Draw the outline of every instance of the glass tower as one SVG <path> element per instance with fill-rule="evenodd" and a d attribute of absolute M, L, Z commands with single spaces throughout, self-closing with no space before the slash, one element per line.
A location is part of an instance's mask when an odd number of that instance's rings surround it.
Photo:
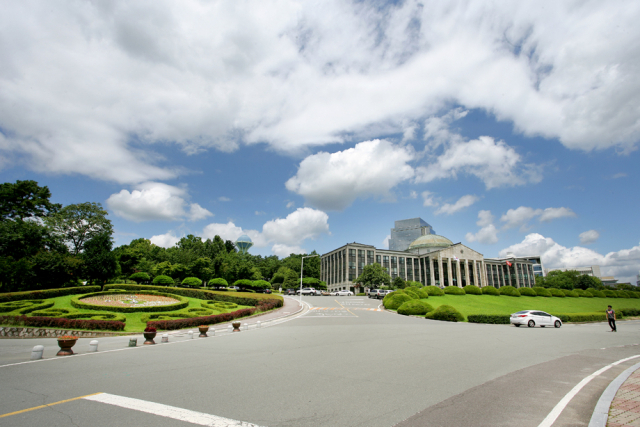
<path fill-rule="evenodd" d="M 432 234 L 437 234 L 430 225 L 420 218 L 415 218 L 403 220 L 395 221 L 395 228 L 391 229 L 391 233 L 389 243 L 389 250 L 404 251 L 408 249 L 410 244 L 418 238 L 425 235 Z"/>

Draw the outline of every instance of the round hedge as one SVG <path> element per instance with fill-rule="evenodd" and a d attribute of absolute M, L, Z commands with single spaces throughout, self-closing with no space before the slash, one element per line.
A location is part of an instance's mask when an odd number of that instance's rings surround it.
<path fill-rule="evenodd" d="M 202 308 L 194 307 L 193 308 L 189 308 L 185 310 L 186 312 L 190 314 L 194 314 L 198 316 L 208 316 L 213 314 L 214 310 L 206 308 Z"/>
<path fill-rule="evenodd" d="M 640 298 L 640 294 L 639 296 L 638 293 L 633 291 L 626 291 L 626 294 L 627 292 L 629 298 Z"/>
<path fill-rule="evenodd" d="M 412 300 L 404 302 L 399 308 L 398 306 L 397 312 L 402 315 L 424 315 L 433 310 L 432 306 L 426 302 L 421 300 Z"/>
<path fill-rule="evenodd" d="M 427 290 L 423 288 L 419 288 L 417 291 L 418 295 L 419 295 L 420 299 L 428 299 L 429 297 L 428 291 Z"/>
<path fill-rule="evenodd" d="M 603 292 L 605 296 L 605 297 L 612 298 L 617 298 L 618 296 L 618 294 L 614 291 L 607 289 L 601 292 Z"/>
<path fill-rule="evenodd" d="M 413 298 L 414 299 L 420 299 L 420 298 L 419 294 L 413 289 L 411 288 L 407 288 L 403 290 L 405 294 L 406 294 Z"/>
<path fill-rule="evenodd" d="M 537 296 L 546 297 L 550 297 L 552 296 L 549 290 L 543 287 L 539 286 L 536 286 L 531 289 L 534 290 L 536 292 Z"/>
<path fill-rule="evenodd" d="M 166 293 L 143 291 L 138 294 L 148 294 L 164 296 L 179 300 L 176 303 L 159 306 L 127 307 L 105 306 L 95 305 L 81 301 L 84 298 L 96 296 L 120 294 L 122 292 L 106 291 L 74 296 L 71 298 L 70 302 L 72 306 L 79 309 L 118 312 L 126 313 L 141 312 L 160 312 L 178 310 L 186 307 L 190 304 L 188 299 L 179 295 Z"/>
<path fill-rule="evenodd" d="M 385 308 L 393 310 L 397 310 L 404 302 L 414 299 L 406 293 L 396 291 L 391 293 L 387 294 L 383 300 L 383 304 Z"/>
<path fill-rule="evenodd" d="M 144 272 L 136 272 L 129 276 L 129 279 L 134 281 L 137 283 L 150 281 L 150 275 Z"/>
<path fill-rule="evenodd" d="M 553 297 L 560 297 L 564 298 L 565 296 L 564 292 L 560 289 L 554 288 L 549 288 L 548 290 Z"/>
<path fill-rule="evenodd" d="M 606 296 L 604 292 L 599 290 L 592 289 L 590 290 L 592 295 L 597 298 L 606 298 Z"/>
<path fill-rule="evenodd" d="M 218 310 L 224 310 L 233 309 L 238 307 L 238 304 L 232 302 L 218 301 L 204 301 L 200 303 L 202 307 L 207 309 Z"/>
<path fill-rule="evenodd" d="M 171 277 L 164 275 L 159 275 L 154 278 L 152 283 L 155 285 L 160 286 L 173 286 L 175 282 L 174 281 Z"/>
<path fill-rule="evenodd" d="M 500 294 L 500 292 L 495 287 L 491 286 L 486 286 L 482 288 L 481 287 L 483 295 L 488 295 L 499 296 Z"/>
<path fill-rule="evenodd" d="M 578 296 L 579 297 L 583 297 L 585 293 L 585 291 L 579 288 L 575 289 L 572 291 L 575 292 Z"/>
<path fill-rule="evenodd" d="M 520 288 L 519 291 L 522 296 L 530 296 L 534 297 L 538 296 L 536 292 L 536 291 L 531 288 L 523 287 L 525 288 Z"/>
<path fill-rule="evenodd" d="M 481 295 L 482 293 L 482 289 L 475 285 L 468 285 L 463 288 L 465 294 L 477 295 Z"/>
<path fill-rule="evenodd" d="M 444 288 L 444 292 L 445 294 L 456 295 L 465 295 L 465 293 L 464 289 L 457 286 L 448 286 Z"/>
<path fill-rule="evenodd" d="M 224 288 L 228 287 L 228 283 L 225 279 L 221 278 L 217 278 L 210 280 L 208 283 L 209 286 L 220 288 Z"/>
<path fill-rule="evenodd" d="M 629 293 L 623 290 L 618 290 L 616 291 L 615 291 L 619 298 L 629 298 Z"/>
<path fill-rule="evenodd" d="M 515 297 L 520 297 L 521 295 L 519 291 L 515 287 L 508 285 L 509 286 L 504 286 L 499 289 L 499 290 L 500 295 L 503 295 Z"/>
<path fill-rule="evenodd" d="M 441 305 L 436 309 L 426 314 L 426 318 L 434 320 L 447 321 L 453 322 L 464 321 L 464 316 L 453 307 L 449 305 Z"/>
<path fill-rule="evenodd" d="M 184 286 L 195 287 L 201 287 L 202 285 L 202 280 L 196 277 L 187 277 L 182 281 L 182 285 Z"/>
<path fill-rule="evenodd" d="M 444 291 L 440 288 L 436 286 L 430 285 L 432 286 L 426 286 L 425 288 L 430 296 L 440 296 L 444 295 Z"/>
<path fill-rule="evenodd" d="M 573 290 L 562 290 L 565 295 L 565 297 L 570 297 L 575 298 L 580 296 Z"/>

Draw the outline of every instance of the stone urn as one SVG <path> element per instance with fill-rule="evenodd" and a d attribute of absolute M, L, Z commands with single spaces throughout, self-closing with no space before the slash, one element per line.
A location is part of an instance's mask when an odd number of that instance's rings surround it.
<path fill-rule="evenodd" d="M 199 337 L 208 337 L 207 333 L 209 329 L 209 326 L 207 325 L 202 325 L 198 327 L 200 333 Z"/>
<path fill-rule="evenodd" d="M 232 324 L 233 328 L 234 328 L 232 332 L 240 332 L 240 330 L 241 322 L 233 322 Z"/>
<path fill-rule="evenodd" d="M 154 340 L 155 336 L 156 336 L 157 332 L 143 332 L 143 333 L 145 340 L 143 344 L 146 345 L 152 345 L 156 344 Z"/>
<path fill-rule="evenodd" d="M 56 356 L 66 356 L 74 354 L 72 348 L 76 343 L 79 337 L 71 336 L 61 336 L 57 338 L 60 349 Z"/>

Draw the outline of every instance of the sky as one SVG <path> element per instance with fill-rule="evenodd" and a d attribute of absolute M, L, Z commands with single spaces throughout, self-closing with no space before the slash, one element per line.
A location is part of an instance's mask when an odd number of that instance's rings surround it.
<path fill-rule="evenodd" d="M 32 1 L 0 2 L 0 178 L 4 183 L 30 179 L 49 187 L 56 203 L 101 202 L 114 225 L 116 246 L 143 237 L 168 248 L 186 234 L 235 240 L 244 233 L 253 239 L 252 254 L 285 256 L 314 250 L 323 254 L 353 241 L 385 248 L 395 220 L 422 217 L 439 234 L 489 256 L 540 255 L 545 267 L 601 266 L 602 274 L 635 284 L 640 270 L 639 174 L 640 106 L 640 1 L 562 1 L 479 2 L 469 1 L 344 1 L 300 2 L 284 0 L 243 1 Z"/>

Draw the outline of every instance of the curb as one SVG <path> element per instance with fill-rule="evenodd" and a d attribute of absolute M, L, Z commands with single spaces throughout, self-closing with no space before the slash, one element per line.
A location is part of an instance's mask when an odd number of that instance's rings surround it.
<path fill-rule="evenodd" d="M 613 380 L 605 390 L 598 401 L 588 426 L 591 427 L 606 427 L 609 415 L 610 406 L 615 397 L 618 390 L 623 384 L 634 372 L 640 368 L 640 363 L 637 363 L 623 372 L 614 380 Z"/>

